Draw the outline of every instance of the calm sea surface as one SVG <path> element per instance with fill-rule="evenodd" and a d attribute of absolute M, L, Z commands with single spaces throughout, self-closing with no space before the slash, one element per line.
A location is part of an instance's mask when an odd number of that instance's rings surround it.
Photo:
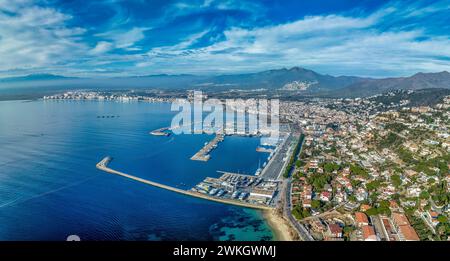
<path fill-rule="evenodd" d="M 114 158 L 111 167 L 124 172 L 162 183 L 187 189 L 192 187 L 207 176 L 216 177 L 221 175 L 215 171 L 221 170 L 251 174 L 267 159 L 268 154 L 254 151 L 259 144 L 259 138 L 228 137 L 213 151 L 211 161 L 205 162 L 190 161 L 190 157 L 213 137 L 206 135 L 175 135 L 168 137 L 150 136 L 148 131 L 169 125 L 175 112 L 170 112 L 170 104 L 137 102 L 129 103 L 85 101 L 0 101 L 0 240 L 65 240 L 68 235 L 76 234 L 83 240 L 273 240 L 273 233 L 264 221 L 260 212 L 202 200 L 166 191 L 97 170 L 94 165 L 108 154 Z M 117 116 L 113 118 L 97 118 L 112 115 Z"/>

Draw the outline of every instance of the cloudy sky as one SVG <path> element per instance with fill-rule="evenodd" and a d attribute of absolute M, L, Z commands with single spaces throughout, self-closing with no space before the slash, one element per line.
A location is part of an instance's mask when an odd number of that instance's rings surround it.
<path fill-rule="evenodd" d="M 450 0 L 438 1 L 410 1 L 340 0 L 290 1 L 198 0 L 181 1 L 163 0 L 93 0 L 89 1 L 61 0 L 0 0 L 0 77 L 41 73 L 49 73 L 69 76 L 102 77 L 157 74 L 163 73 L 172 74 L 210 74 L 251 72 L 285 67 L 300 66 L 333 75 L 354 75 L 379 77 L 409 75 L 420 72 L 450 71 Z"/>

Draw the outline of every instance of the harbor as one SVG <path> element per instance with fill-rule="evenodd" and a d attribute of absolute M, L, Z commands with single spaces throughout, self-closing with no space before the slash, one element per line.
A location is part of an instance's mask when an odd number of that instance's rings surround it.
<path fill-rule="evenodd" d="M 242 200 L 225 197 L 217 196 L 217 194 L 211 195 L 208 193 L 204 193 L 194 190 L 185 190 L 166 185 L 141 178 L 131 175 L 109 168 L 108 165 L 112 160 L 112 157 L 107 156 L 98 163 L 96 164 L 96 168 L 102 171 L 127 178 L 136 181 L 159 188 L 174 192 L 185 195 L 203 199 L 221 203 L 250 208 L 264 210 L 272 210 L 273 207 L 265 204 L 261 204 L 257 202 L 253 203 L 249 201 Z M 212 177 L 208 179 L 213 179 Z"/>

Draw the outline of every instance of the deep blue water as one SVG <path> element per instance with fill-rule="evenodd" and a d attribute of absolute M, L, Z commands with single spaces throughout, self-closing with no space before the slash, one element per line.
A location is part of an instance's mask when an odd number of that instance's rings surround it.
<path fill-rule="evenodd" d="M 207 162 L 190 161 L 190 157 L 213 137 L 206 135 L 173 135 L 169 137 L 158 137 L 147 134 L 151 130 L 169 125 L 175 112 L 170 112 L 170 105 L 162 103 L 131 103 L 84 101 L 9 101 L 0 103 L 0 240 L 65 240 L 68 235 L 76 234 L 83 240 L 273 240 L 273 233 L 263 220 L 260 212 L 202 200 L 166 191 L 97 170 L 94 165 L 108 154 L 114 158 L 111 167 L 124 172 L 163 183 L 188 189 L 208 176 L 219 177 L 217 170 L 245 173 L 252 173 L 267 159 L 267 154 L 254 151 L 259 143 L 259 138 L 227 137 L 212 154 L 211 160 Z M 121 116 L 113 118 L 96 118 L 103 115 Z"/>

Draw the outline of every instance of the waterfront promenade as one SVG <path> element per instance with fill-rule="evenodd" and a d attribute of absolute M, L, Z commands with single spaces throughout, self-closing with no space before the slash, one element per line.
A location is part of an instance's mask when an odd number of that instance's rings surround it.
<path fill-rule="evenodd" d="M 127 178 L 149 185 L 181 194 L 190 196 L 221 203 L 234 205 L 237 206 L 250 208 L 264 210 L 272 210 L 273 208 L 269 206 L 263 205 L 252 204 L 235 200 L 226 199 L 214 197 L 204 194 L 192 191 L 185 190 L 166 185 L 148 180 L 144 179 L 131 175 L 118 171 L 112 169 L 108 167 L 108 165 L 112 159 L 112 158 L 108 156 L 96 164 L 96 168 L 103 171 L 108 173 L 118 175 Z"/>

